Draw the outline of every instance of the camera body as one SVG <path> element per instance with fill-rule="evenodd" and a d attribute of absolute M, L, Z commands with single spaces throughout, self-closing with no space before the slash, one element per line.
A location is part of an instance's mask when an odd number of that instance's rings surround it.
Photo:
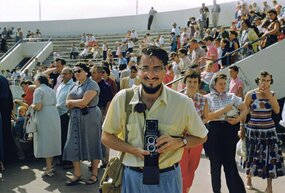
<path fill-rule="evenodd" d="M 88 107 L 85 107 L 81 109 L 81 114 L 83 115 L 87 115 L 88 113 Z"/>
<path fill-rule="evenodd" d="M 156 120 L 146 120 L 146 128 L 144 140 L 144 149 L 150 152 L 150 155 L 148 156 L 152 157 L 156 156 L 159 154 L 155 151 L 157 150 L 156 141 L 159 135 L 158 126 L 158 121 Z"/>
<path fill-rule="evenodd" d="M 144 139 L 144 149 L 150 152 L 150 155 L 146 155 L 144 158 L 143 180 L 143 184 L 150 185 L 155 185 L 159 184 L 159 154 L 157 151 L 156 141 L 159 136 L 158 125 L 158 120 L 146 120 L 146 129 Z"/>

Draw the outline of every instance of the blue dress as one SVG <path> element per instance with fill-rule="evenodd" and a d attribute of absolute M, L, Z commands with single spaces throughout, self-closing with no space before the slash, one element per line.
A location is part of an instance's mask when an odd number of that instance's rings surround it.
<path fill-rule="evenodd" d="M 246 127 L 247 131 L 246 130 L 247 157 L 245 163 L 246 173 L 247 175 L 256 176 L 263 178 L 276 178 L 284 175 L 285 171 L 284 164 L 284 158 L 283 160 L 281 149 L 278 145 L 278 139 L 276 131 L 275 124 L 272 118 L 272 109 L 271 105 L 267 99 L 258 99 L 255 90 L 252 95 L 252 100 L 253 102 L 251 106 L 250 117 Z"/>
<path fill-rule="evenodd" d="M 101 138 L 102 116 L 101 111 L 97 105 L 99 100 L 100 89 L 97 83 L 91 79 L 87 79 L 84 83 L 80 85 L 77 81 L 70 89 L 68 96 L 71 99 L 81 99 L 86 91 L 91 90 L 97 92 L 97 95 L 89 102 L 88 107 L 88 114 L 83 115 L 80 108 L 74 108 L 70 110 L 70 118 L 68 131 L 67 138 L 64 149 L 63 154 L 63 160 L 74 161 L 80 161 L 89 160 L 87 161 L 96 160 L 101 160 L 103 156 L 102 157 Z"/>

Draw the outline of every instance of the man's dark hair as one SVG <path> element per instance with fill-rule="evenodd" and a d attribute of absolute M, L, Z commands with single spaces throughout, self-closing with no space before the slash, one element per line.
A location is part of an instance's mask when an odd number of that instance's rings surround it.
<path fill-rule="evenodd" d="M 64 59 L 60 58 L 56 58 L 55 60 L 56 62 L 60 61 L 63 66 L 64 64 L 65 66 L 66 62 Z"/>
<path fill-rule="evenodd" d="M 156 46 L 150 46 L 148 47 L 147 47 L 142 50 L 142 54 L 143 54 L 147 56 L 155 56 L 163 62 L 164 66 L 168 64 L 168 53 L 164 50 Z"/>
<path fill-rule="evenodd" d="M 138 72 L 137 68 L 135 67 L 137 66 L 132 66 L 131 65 L 130 70 L 134 70 L 134 71 Z"/>
<path fill-rule="evenodd" d="M 236 71 L 234 72 L 239 72 L 239 68 L 238 67 L 234 65 L 235 66 L 230 66 L 229 69 Z"/>
<path fill-rule="evenodd" d="M 206 42 L 210 40 L 212 43 L 213 39 L 211 36 L 207 36 L 203 38 L 203 41 L 207 41 Z"/>
<path fill-rule="evenodd" d="M 235 35 L 236 38 L 238 35 L 236 31 L 232 30 L 230 30 L 229 33 L 233 35 Z"/>
<path fill-rule="evenodd" d="M 103 67 L 104 72 L 105 71 L 108 76 L 110 76 L 110 69 L 108 67 L 104 66 Z"/>

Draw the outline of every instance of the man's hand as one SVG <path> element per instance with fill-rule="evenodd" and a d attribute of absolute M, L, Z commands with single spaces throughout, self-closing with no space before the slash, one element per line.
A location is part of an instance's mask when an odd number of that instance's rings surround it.
<path fill-rule="evenodd" d="M 142 159 L 143 160 L 145 155 L 149 155 L 151 153 L 149 151 L 141 149 L 142 148 L 134 148 L 133 152 L 131 153 L 134 155 Z"/>
<path fill-rule="evenodd" d="M 158 153 L 162 153 L 167 151 L 179 149 L 183 145 L 182 142 L 181 138 L 175 138 L 168 135 L 164 135 L 160 136 L 157 140 L 157 144 L 156 145 L 158 148 Z"/>

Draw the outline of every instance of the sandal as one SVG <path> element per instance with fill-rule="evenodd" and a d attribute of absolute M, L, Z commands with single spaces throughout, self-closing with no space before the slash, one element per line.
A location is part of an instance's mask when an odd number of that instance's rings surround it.
<path fill-rule="evenodd" d="M 94 184 L 98 181 L 98 177 L 97 176 L 92 174 L 90 178 L 85 182 L 87 184 L 85 185 L 90 185 Z"/>
<path fill-rule="evenodd" d="M 70 179 L 65 182 L 66 187 L 67 186 L 71 186 L 76 185 L 81 181 L 82 181 L 82 175 L 80 176 L 75 176 L 74 174 L 73 178 Z"/>
<path fill-rule="evenodd" d="M 55 174 L 54 173 L 52 169 L 48 171 L 45 171 L 41 172 L 41 176 L 44 177 L 51 177 Z"/>

